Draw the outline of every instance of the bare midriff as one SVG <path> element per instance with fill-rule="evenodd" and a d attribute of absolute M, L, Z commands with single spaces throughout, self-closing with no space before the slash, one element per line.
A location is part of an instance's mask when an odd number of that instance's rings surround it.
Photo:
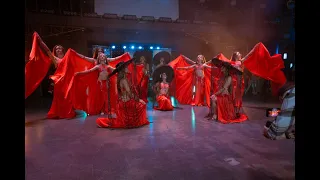
<path fill-rule="evenodd" d="M 122 92 L 120 98 L 123 102 L 126 102 L 130 100 L 131 99 L 128 93 L 126 92 Z"/>
<path fill-rule="evenodd" d="M 148 70 L 145 68 L 143 68 L 143 71 L 144 75 L 148 75 Z"/>
<path fill-rule="evenodd" d="M 98 79 L 99 81 L 106 80 L 107 80 L 108 73 L 106 69 L 105 71 L 101 71 L 99 74 L 99 78 Z"/>
<path fill-rule="evenodd" d="M 197 77 L 203 78 L 204 77 L 203 66 L 204 65 L 196 65 L 195 69 L 196 67 L 196 72 L 195 70 Z"/>
<path fill-rule="evenodd" d="M 122 101 L 125 102 L 129 101 L 131 98 L 131 93 L 126 91 L 126 90 L 123 86 L 122 87 L 120 83 L 121 88 L 121 92 L 120 96 L 119 96 Z"/>
<path fill-rule="evenodd" d="M 160 91 L 159 95 L 167 95 L 169 87 L 169 84 L 165 83 L 162 82 L 160 85 Z"/>
<path fill-rule="evenodd" d="M 55 59 L 56 64 L 59 64 L 60 63 L 62 59 L 61 59 L 57 57 Z"/>

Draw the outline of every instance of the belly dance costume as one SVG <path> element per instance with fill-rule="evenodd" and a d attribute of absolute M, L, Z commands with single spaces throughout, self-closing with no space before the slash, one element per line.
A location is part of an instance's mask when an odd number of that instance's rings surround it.
<path fill-rule="evenodd" d="M 205 104 L 204 101 L 204 77 L 203 66 L 198 65 L 196 66 L 195 79 L 195 92 L 193 101 L 192 105 L 199 106 L 203 106 Z M 199 76 L 197 73 L 197 71 L 202 71 L 202 76 Z"/>
<path fill-rule="evenodd" d="M 160 90 L 160 94 L 157 96 L 156 100 L 158 104 L 158 106 L 154 107 L 154 109 L 162 111 L 169 111 L 173 110 L 173 108 L 170 98 L 167 94 L 161 94 L 161 90 Z M 169 88 L 169 84 L 164 83 L 160 83 L 160 89 L 164 89 L 168 89 Z"/>

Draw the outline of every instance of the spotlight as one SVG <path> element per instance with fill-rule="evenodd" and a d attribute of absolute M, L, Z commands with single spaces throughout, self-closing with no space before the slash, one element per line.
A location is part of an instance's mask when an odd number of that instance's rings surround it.
<path fill-rule="evenodd" d="M 155 48 L 158 49 L 160 49 L 160 47 Z"/>
<path fill-rule="evenodd" d="M 126 46 L 123 46 L 123 49 L 126 49 Z"/>
<path fill-rule="evenodd" d="M 293 63 L 290 63 L 290 68 L 294 67 L 293 66 Z"/>
<path fill-rule="evenodd" d="M 137 48 L 142 49 L 142 47 L 140 46 Z"/>
<path fill-rule="evenodd" d="M 153 49 L 153 46 L 150 46 L 150 49 Z"/>
<path fill-rule="evenodd" d="M 132 46 L 131 45 L 131 49 L 134 49 L 136 47 Z"/>
<path fill-rule="evenodd" d="M 115 49 L 115 46 L 113 44 L 112 49 Z"/>

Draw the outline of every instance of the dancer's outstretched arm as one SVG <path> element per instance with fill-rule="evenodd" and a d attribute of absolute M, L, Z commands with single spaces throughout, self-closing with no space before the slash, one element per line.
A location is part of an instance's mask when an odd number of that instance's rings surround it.
<path fill-rule="evenodd" d="M 248 54 L 239 61 L 243 62 L 253 53 L 255 49 L 258 45 L 260 43 L 256 44 Z"/>
<path fill-rule="evenodd" d="M 92 62 L 90 63 L 95 63 L 97 60 L 93 58 L 88 57 L 78 53 L 76 54 L 79 55 L 79 56 L 87 61 Z"/>
<path fill-rule="evenodd" d="M 37 37 L 39 41 L 41 47 L 46 53 L 49 57 L 55 66 L 56 67 L 60 60 L 60 58 L 54 56 L 50 50 L 47 46 L 43 41 L 39 35 L 37 33 Z"/>
<path fill-rule="evenodd" d="M 228 89 L 231 84 L 232 80 L 231 76 L 229 76 L 226 80 L 225 84 L 224 85 L 221 89 L 217 90 L 219 91 L 217 92 L 212 96 L 215 96 L 221 94 L 223 91 L 228 90 Z"/>
<path fill-rule="evenodd" d="M 194 67 L 197 65 L 190 65 L 192 66 L 182 67 L 177 67 L 177 70 L 188 69 L 196 68 Z"/>
<path fill-rule="evenodd" d="M 107 58 L 107 61 L 110 62 L 120 59 L 121 57 L 129 53 L 127 52 L 123 54 L 114 58 Z"/>
<path fill-rule="evenodd" d="M 79 72 L 76 72 L 75 75 L 82 74 L 84 74 L 92 72 L 99 69 L 99 65 L 97 65 L 92 68 L 91 69 Z"/>
<path fill-rule="evenodd" d="M 193 65 L 196 64 L 196 63 L 184 55 L 182 55 L 185 59 L 187 61 Z"/>

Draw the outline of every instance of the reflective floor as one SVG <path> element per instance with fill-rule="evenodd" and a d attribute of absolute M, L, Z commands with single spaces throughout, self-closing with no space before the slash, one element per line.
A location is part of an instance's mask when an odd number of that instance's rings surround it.
<path fill-rule="evenodd" d="M 190 180 L 281 180 L 289 180 L 294 179 L 294 142 L 290 140 L 274 141 L 265 139 L 262 135 L 262 128 L 268 118 L 265 117 L 265 107 L 279 107 L 279 104 L 261 103 L 247 100 L 244 104 L 244 110 L 251 120 L 240 124 L 221 124 L 203 119 L 207 112 L 205 107 L 178 106 L 183 109 L 176 109 L 171 112 L 162 112 L 151 110 L 152 104 L 148 104 L 148 115 L 151 124 L 138 129 L 116 130 L 97 128 L 95 122 L 96 116 L 84 116 L 71 120 L 43 120 L 47 109 L 26 110 L 25 144 L 26 180 Z"/>

